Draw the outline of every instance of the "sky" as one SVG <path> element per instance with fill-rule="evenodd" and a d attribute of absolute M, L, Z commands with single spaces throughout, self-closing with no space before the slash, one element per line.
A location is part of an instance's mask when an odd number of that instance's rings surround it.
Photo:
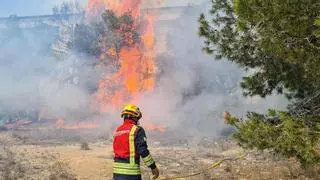
<path fill-rule="evenodd" d="M 64 0 L 0 0 L 0 17 L 7 17 L 14 14 L 18 16 L 38 15 L 49 14 L 52 12 L 52 8 L 56 5 L 60 5 Z M 76 0 L 84 4 L 85 4 L 87 0 Z"/>
<path fill-rule="evenodd" d="M 87 5 L 88 0 L 0 0 L 0 17 L 8 17 L 11 15 L 23 16 L 38 15 L 50 14 L 52 12 L 52 8 L 57 5 L 59 5 L 64 1 L 79 1 L 84 7 L 86 3 Z M 197 4 L 197 2 L 210 1 L 208 0 L 163 0 L 161 1 L 163 6 L 178 6 L 190 4 Z M 143 0 L 146 1 L 152 1 L 150 0 Z"/>

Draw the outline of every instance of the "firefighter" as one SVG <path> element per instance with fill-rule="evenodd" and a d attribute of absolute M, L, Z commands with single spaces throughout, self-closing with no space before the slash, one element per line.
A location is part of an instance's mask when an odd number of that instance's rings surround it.
<path fill-rule="evenodd" d="M 143 160 L 145 165 L 151 169 L 153 175 L 153 179 L 159 178 L 159 171 L 148 149 L 146 139 L 146 135 L 144 129 L 137 124 L 139 120 L 143 116 L 141 112 L 137 106 L 132 104 L 127 104 L 122 111 L 121 116 L 124 120 L 123 124 L 116 129 L 114 136 L 113 148 L 114 152 L 114 159 L 113 174 L 114 180 L 141 180 L 140 161 L 140 155 Z"/>

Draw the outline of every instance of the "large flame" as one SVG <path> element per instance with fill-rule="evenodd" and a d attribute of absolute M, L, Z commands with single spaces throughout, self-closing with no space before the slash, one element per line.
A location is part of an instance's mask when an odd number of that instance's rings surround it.
<path fill-rule="evenodd" d="M 88 13 L 95 13 L 95 8 L 103 6 L 107 9 L 113 11 L 116 15 L 120 16 L 126 13 L 131 13 L 131 14 L 136 26 L 143 24 L 144 29 L 140 31 L 141 41 L 129 48 L 122 48 L 118 54 L 116 55 L 114 47 L 105 50 L 106 52 L 101 55 L 101 60 L 106 56 L 104 55 L 112 56 L 118 56 L 119 70 L 115 73 L 113 75 L 107 74 L 100 80 L 97 91 L 94 96 L 94 100 L 99 102 L 95 104 L 100 112 L 106 111 L 108 107 L 112 106 L 115 107 L 119 107 L 126 103 L 131 102 L 138 99 L 137 95 L 141 92 L 148 92 L 153 91 L 155 84 L 155 75 L 154 26 L 154 16 L 150 14 L 144 14 L 142 17 L 141 10 L 141 0 L 90 0 L 86 9 Z M 133 41 L 128 34 L 127 44 Z"/>
<path fill-rule="evenodd" d="M 111 10 L 117 14 L 117 15 L 121 15 L 127 12 L 131 12 L 133 17 L 136 19 L 140 16 L 140 5 L 141 1 L 139 0 L 89 0 L 86 10 L 86 11 L 90 13 L 94 12 L 97 7 L 101 7 L 101 5 L 104 5 L 107 9 Z"/>
<path fill-rule="evenodd" d="M 118 61 L 119 69 L 113 74 L 105 74 L 99 82 L 97 91 L 93 96 L 93 109 L 103 112 L 112 107 L 118 108 L 124 104 L 130 102 L 136 103 L 139 99 L 138 95 L 142 92 L 153 92 L 155 85 L 156 68 L 155 61 L 155 40 L 154 26 L 155 16 L 151 12 L 147 13 L 141 14 L 141 0 L 89 0 L 86 10 L 86 13 L 93 15 L 97 15 L 97 11 L 103 7 L 114 12 L 116 15 L 120 16 L 127 13 L 130 13 L 134 21 L 134 26 L 139 27 L 142 25 L 143 29 L 139 31 L 141 40 L 136 43 L 135 44 L 132 38 L 132 34 L 125 35 L 125 40 L 127 44 L 133 45 L 125 48 L 121 48 L 120 52 L 116 52 L 116 48 L 111 46 L 105 49 L 104 53 L 99 56 L 102 61 L 106 57 L 112 57 Z M 80 123 L 73 125 L 65 124 L 63 118 L 56 119 L 56 128 L 63 129 L 80 129 L 84 128 L 88 129 L 97 128 L 97 125 L 93 123 Z M 150 122 L 146 122 L 145 127 L 150 130 L 155 131 L 164 132 L 167 127 Z"/>

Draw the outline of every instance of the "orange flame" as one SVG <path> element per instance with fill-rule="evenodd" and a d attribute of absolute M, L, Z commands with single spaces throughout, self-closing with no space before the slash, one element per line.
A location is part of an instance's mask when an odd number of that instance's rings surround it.
<path fill-rule="evenodd" d="M 102 54 L 100 58 L 102 59 L 106 56 L 118 57 L 119 69 L 114 75 L 105 74 L 98 84 L 98 89 L 94 96 L 94 100 L 99 102 L 94 104 L 100 106 L 94 108 L 101 112 L 105 111 L 109 106 L 118 107 L 136 98 L 139 92 L 147 92 L 153 91 L 155 84 L 155 62 L 154 39 L 154 15 L 148 14 L 142 17 L 140 9 L 141 0 L 90 0 L 87 6 L 87 12 L 94 13 L 95 9 L 96 8 L 102 5 L 107 9 L 112 11 L 119 16 L 124 14 L 130 12 L 134 20 L 136 26 L 143 22 L 145 23 L 145 29 L 141 32 L 141 42 L 138 44 L 133 44 L 132 35 L 129 33 L 124 35 L 127 43 L 133 46 L 129 48 L 122 48 L 117 55 L 114 47 L 105 50 L 105 53 Z"/>
<path fill-rule="evenodd" d="M 132 16 L 136 19 L 140 16 L 140 6 L 141 0 L 89 0 L 86 10 L 86 11 L 91 13 L 95 13 L 95 9 L 101 7 L 102 4 L 106 9 L 107 9 L 111 10 L 117 14 L 117 15 L 121 15 L 127 12 L 131 12 Z"/>
<path fill-rule="evenodd" d="M 154 30 L 156 16 L 150 12 L 142 14 L 141 11 L 141 0 L 89 0 L 87 8 L 87 13 L 94 14 L 96 9 L 102 6 L 107 9 L 112 11 L 119 16 L 124 14 L 130 12 L 135 23 L 135 26 L 140 27 L 141 23 L 144 28 L 140 32 L 140 41 L 135 45 L 131 34 L 125 34 L 126 43 L 132 45 L 130 48 L 122 48 L 117 53 L 114 47 L 105 50 L 105 53 L 102 54 L 100 58 L 103 59 L 107 56 L 113 58 L 117 58 L 119 67 L 118 71 L 111 75 L 106 73 L 99 82 L 97 92 L 93 95 L 94 103 L 94 108 L 100 112 L 104 112 L 110 107 L 119 107 L 126 103 L 139 100 L 138 93 L 145 92 L 152 92 L 155 86 L 156 68 L 155 58 L 156 54 L 155 47 L 155 35 Z M 167 127 L 155 124 L 148 121 L 144 126 L 148 129 L 154 131 L 164 132 Z"/>
<path fill-rule="evenodd" d="M 60 118 L 59 117 L 56 121 L 55 125 L 57 129 L 65 129 L 69 130 L 80 129 L 94 129 L 98 128 L 98 125 L 93 123 L 89 124 L 91 123 L 86 123 L 82 122 L 75 124 L 65 124 L 64 119 Z"/>

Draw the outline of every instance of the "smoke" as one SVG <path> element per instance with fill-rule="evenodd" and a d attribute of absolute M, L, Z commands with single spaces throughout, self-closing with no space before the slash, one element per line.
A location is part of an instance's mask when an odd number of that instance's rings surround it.
<path fill-rule="evenodd" d="M 8 17 L 11 15 L 23 16 L 38 15 L 50 14 L 51 13 L 54 6 L 62 4 L 64 2 L 78 2 L 80 5 L 85 6 L 87 2 L 87 0 L 48 0 L 44 1 L 40 0 L 30 0 L 26 1 L 22 0 L 11 1 L 7 0 L 3 0 L 2 2 L 1 0 L 0 13 L 0 17 Z"/>
<path fill-rule="evenodd" d="M 83 87 L 86 83 L 83 77 L 82 87 L 78 81 L 72 77 L 77 73 L 74 72 L 75 66 L 80 64 L 89 58 L 83 58 L 77 55 L 72 55 L 60 61 L 54 58 L 51 48 L 53 43 L 58 39 L 59 29 L 44 24 L 33 27 L 20 28 L 18 23 L 12 22 L 6 24 L 4 28 L 0 29 L 0 80 L 1 84 L 0 93 L 0 114 L 15 114 L 23 112 L 25 114 L 32 113 L 36 113 L 39 118 L 48 119 L 54 119 L 58 117 L 62 117 L 72 119 L 76 119 L 86 114 L 89 104 L 89 93 L 87 89 Z M 82 75 L 87 77 L 90 72 L 83 71 Z M 8 121 L 8 118 L 0 119 L 0 121 Z M 38 118 L 33 117 L 32 121 Z M 23 116 L 18 118 L 28 118 Z"/>
<path fill-rule="evenodd" d="M 23 16 L 38 15 L 50 14 L 52 12 L 52 8 L 57 5 L 59 5 L 64 2 L 66 2 L 66 0 L 44 0 L 46 1 L 40 0 L 27 0 L 29 1 L 21 0 L 11 1 L 7 0 L 3 0 L 2 2 L 1 0 L 0 13 L 0 17 L 8 17 L 11 15 Z M 78 2 L 83 6 L 87 3 L 87 0 L 67 0 L 67 2 L 73 2 L 77 1 Z"/>
<path fill-rule="evenodd" d="M 215 61 L 212 56 L 206 55 L 201 49 L 202 43 L 197 34 L 198 24 L 197 20 L 201 12 L 208 12 L 209 3 L 204 3 L 201 5 L 197 5 L 176 9 L 177 12 L 182 11 L 180 18 L 168 24 L 168 21 L 159 19 L 156 29 L 168 29 L 167 44 L 167 48 L 162 56 L 157 59 L 160 71 L 157 87 L 154 93 L 150 94 L 144 95 L 140 104 L 148 119 L 154 122 L 168 125 L 170 129 L 182 131 L 190 135 L 200 135 L 218 137 L 229 128 L 222 120 L 222 113 L 227 110 L 236 115 L 243 116 L 249 111 L 265 112 L 268 108 L 285 108 L 287 101 L 282 96 L 273 96 L 263 99 L 257 97 L 251 98 L 242 97 L 242 92 L 239 86 L 241 78 L 244 73 L 239 67 L 224 60 L 220 61 Z M 159 31 L 155 34 L 162 34 Z M 163 9 L 164 13 L 167 9 Z"/>
<path fill-rule="evenodd" d="M 18 30 L 16 31 L 12 28 L 8 29 L 2 31 L 3 38 L 2 38 L 0 51 L 1 55 L 0 64 L 1 62 L 0 71 L 0 77 L 1 83 L 0 98 L 2 106 L 8 109 L 14 108 L 20 110 L 27 108 L 27 110 L 38 104 L 39 100 L 37 92 L 37 86 L 35 86 L 35 82 L 39 82 L 39 77 L 47 75 L 53 62 L 50 58 L 43 59 L 40 55 L 41 54 L 41 46 L 38 44 L 45 44 L 45 42 L 36 41 L 41 38 L 27 32 Z"/>
<path fill-rule="evenodd" d="M 269 108 L 282 108 L 287 104 L 283 97 L 274 96 L 266 99 L 255 98 L 251 99 L 242 97 L 239 83 L 244 72 L 235 65 L 225 61 L 214 61 L 212 57 L 205 54 L 201 51 L 202 42 L 197 35 L 198 24 L 197 20 L 201 12 L 207 11 L 208 3 L 201 6 L 191 6 L 173 10 L 169 8 L 160 10 L 163 14 L 156 25 L 156 32 L 159 54 L 157 58 L 158 72 L 156 87 L 154 92 L 141 94 L 138 103 L 143 113 L 142 125 L 146 122 L 153 122 L 159 124 L 167 125 L 170 130 L 184 131 L 185 134 L 219 137 L 223 131 L 228 128 L 222 120 L 222 112 L 226 110 L 241 116 L 248 110 L 263 112 Z M 45 27 L 41 30 L 29 28 L 22 29 L 11 27 L 0 29 L 0 80 L 1 84 L 0 95 L 0 113 L 13 113 L 19 111 L 35 111 L 44 110 L 44 119 L 54 119 L 60 116 L 71 122 L 82 120 L 102 120 L 109 128 L 120 123 L 119 118 L 120 109 L 111 109 L 107 114 L 93 115 L 90 109 L 90 99 L 100 77 L 101 73 L 88 62 L 93 62 L 90 57 L 84 57 L 74 52 L 62 60 L 58 61 L 53 57 L 51 46 L 58 40 L 59 28 Z M 182 16 L 173 21 L 169 14 Z"/>

